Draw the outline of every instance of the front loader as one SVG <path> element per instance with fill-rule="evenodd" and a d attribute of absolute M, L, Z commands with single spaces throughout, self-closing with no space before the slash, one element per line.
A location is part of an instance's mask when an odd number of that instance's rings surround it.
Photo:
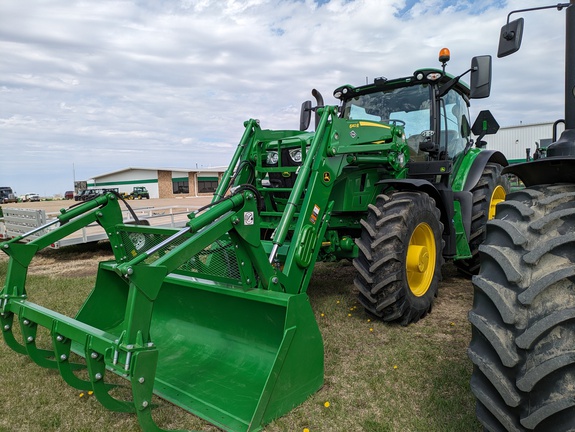
<path fill-rule="evenodd" d="M 250 120 L 210 205 L 190 214 L 188 224 L 181 230 L 123 223 L 117 194 L 111 192 L 66 210 L 62 210 L 49 232 L 27 243 L 22 240 L 49 227 L 45 226 L 1 244 L 0 249 L 10 256 L 5 285 L 0 294 L 0 316 L 5 343 L 17 352 L 28 355 L 41 366 L 56 369 L 73 388 L 92 391 L 107 409 L 136 413 L 143 431 L 160 431 L 151 416 L 152 392 L 228 431 L 257 431 L 273 419 L 282 416 L 320 388 L 323 382 L 323 342 L 306 292 L 317 260 L 354 259 L 360 299 L 370 314 L 406 325 L 428 314 L 436 295 L 443 261 L 456 259 L 464 271 L 473 272 L 484 225 L 496 203 L 505 197 L 507 186 L 500 173 L 507 160 L 498 152 L 484 150 L 483 136 L 498 129 L 490 113 L 481 113 L 472 130 L 479 136 L 473 148 L 468 110 L 469 98 L 488 97 L 491 71 L 490 57 L 474 57 L 471 69 L 471 88 L 444 71 L 448 53 L 442 52 L 443 69 L 421 69 L 407 77 L 394 80 L 379 79 L 363 87 L 342 86 L 334 92 L 341 106 L 325 106 L 316 91 L 317 107 L 306 101 L 302 107 L 300 130 L 264 130 L 256 120 Z M 29 301 L 25 275 L 36 252 L 86 225 L 98 222 L 108 235 L 115 259 L 100 263 L 93 290 L 74 318 Z M 116 400 L 105 377 L 111 372 L 129 380 L 133 400 Z M 36 344 L 38 327 L 48 329 L 51 340 L 48 348 Z M 307 131 L 313 112 L 316 118 L 315 132 Z M 71 363 L 71 353 L 84 357 L 84 361 Z"/>

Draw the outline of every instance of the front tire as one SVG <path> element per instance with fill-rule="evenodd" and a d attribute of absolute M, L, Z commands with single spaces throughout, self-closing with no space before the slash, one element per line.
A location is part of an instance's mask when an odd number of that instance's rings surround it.
<path fill-rule="evenodd" d="M 430 311 L 437 293 L 443 259 L 442 255 L 443 243 L 442 239 L 443 225 L 440 221 L 440 212 L 432 198 L 423 192 L 407 191 L 378 196 L 375 205 L 369 205 L 367 219 L 360 221 L 363 227 L 361 237 L 355 241 L 360 251 L 353 264 L 359 272 L 353 282 L 359 291 L 359 301 L 369 313 L 381 318 L 385 321 L 396 321 L 403 325 L 416 322 Z"/>
<path fill-rule="evenodd" d="M 479 275 L 474 277 L 474 305 L 468 316 L 472 326 L 472 338 L 468 351 L 469 356 L 474 365 L 470 386 L 477 399 L 477 417 L 487 431 L 575 431 L 575 184 L 533 186 L 509 195 L 508 200 L 499 205 L 496 219 L 488 223 L 486 241 L 480 248 L 481 264 Z"/>
<path fill-rule="evenodd" d="M 471 253 L 471 257 L 467 259 L 455 260 L 454 264 L 461 272 L 470 276 L 478 273 L 480 264 L 479 251 L 479 247 L 485 238 L 485 227 L 487 222 L 494 218 L 496 205 L 504 200 L 510 189 L 508 178 L 501 175 L 502 166 L 496 163 L 487 163 L 483 171 L 481 178 L 471 190 L 473 197 L 472 217 L 469 242 L 469 246 Z"/>

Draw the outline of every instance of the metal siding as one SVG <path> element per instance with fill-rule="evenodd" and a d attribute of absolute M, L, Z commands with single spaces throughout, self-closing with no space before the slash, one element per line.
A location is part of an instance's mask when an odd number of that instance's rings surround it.
<path fill-rule="evenodd" d="M 540 143 L 542 139 L 551 139 L 553 134 L 553 123 L 548 123 L 503 127 L 494 135 L 487 135 L 484 139 L 487 143 L 487 148 L 501 151 L 505 155 L 508 160 L 516 160 L 518 159 L 525 160 L 526 156 L 526 149 L 530 148 L 531 157 L 536 149 L 535 142 Z M 558 135 L 565 129 L 561 124 L 558 129 Z"/>

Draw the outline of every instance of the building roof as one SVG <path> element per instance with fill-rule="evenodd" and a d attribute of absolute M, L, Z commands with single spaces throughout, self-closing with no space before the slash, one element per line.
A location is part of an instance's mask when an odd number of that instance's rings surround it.
<path fill-rule="evenodd" d="M 213 167 L 189 169 L 190 168 L 177 168 L 155 167 L 129 167 L 93 176 L 90 178 L 95 179 L 133 170 L 154 171 L 161 171 L 184 172 L 194 172 L 198 173 L 211 172 L 217 173 L 225 171 L 227 168 L 227 166 L 220 167 Z"/>

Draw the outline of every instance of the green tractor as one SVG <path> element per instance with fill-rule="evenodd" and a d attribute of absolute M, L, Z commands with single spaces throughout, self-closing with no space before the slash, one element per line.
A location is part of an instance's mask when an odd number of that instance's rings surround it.
<path fill-rule="evenodd" d="M 191 214 L 185 228 L 175 229 L 123 223 L 117 195 L 111 192 L 64 211 L 50 224 L 54 228 L 30 242 L 21 241 L 48 226 L 0 244 L 0 249 L 10 256 L 7 280 L 0 294 L 0 321 L 6 345 L 42 366 L 56 369 L 73 388 L 91 391 L 107 409 L 136 413 L 143 431 L 159 431 L 151 415 L 152 392 L 228 431 L 256 431 L 302 402 L 323 385 L 323 342 L 306 292 L 317 260 L 354 259 L 360 300 L 370 314 L 406 325 L 428 314 L 436 295 L 443 262 L 451 259 L 467 274 L 477 269 L 477 250 L 496 203 L 504 198 L 508 187 L 500 171 L 507 163 L 502 154 L 484 149 L 483 135 L 497 131 L 497 125 L 488 112 L 482 112 L 472 128 L 469 121 L 468 99 L 489 96 L 492 58 L 485 56 L 472 59 L 470 88 L 444 71 L 449 54 L 441 53 L 442 69 L 420 69 L 410 76 L 393 80 L 379 79 L 362 87 L 342 86 L 334 92 L 341 105 L 325 107 L 321 95 L 315 90 L 316 108 L 309 100 L 303 104 L 299 130 L 266 130 L 254 119 L 245 122 L 245 131 L 210 204 Z M 26 273 L 35 252 L 95 221 L 106 229 L 115 259 L 100 263 L 94 288 L 75 317 L 66 316 L 27 300 Z M 119 400 L 109 393 L 108 373 L 118 374 L 130 382 L 133 400 Z M 50 331 L 50 349 L 36 345 L 38 327 Z M 315 132 L 307 132 L 313 112 L 316 119 Z M 72 363 L 71 353 L 82 359 Z M 479 137 L 473 146 L 472 131 Z"/>
<path fill-rule="evenodd" d="M 367 214 L 358 215 L 362 230 L 357 236 L 358 256 L 353 260 L 358 273 L 354 283 L 359 291 L 359 300 L 368 312 L 389 321 L 398 321 L 404 325 L 416 321 L 430 310 L 441 276 L 441 265 L 446 260 L 452 260 L 460 271 L 469 275 L 475 274 L 479 267 L 478 249 L 485 236 L 485 223 L 493 217 L 496 204 L 504 199 L 509 189 L 508 179 L 501 175 L 502 168 L 507 165 L 507 160 L 500 152 L 484 149 L 483 136 L 497 132 L 499 126 L 488 111 L 482 111 L 471 129 L 468 108 L 470 98 L 483 98 L 489 95 L 491 60 L 489 56 L 475 57 L 471 64 L 472 80 L 471 91 L 456 77 L 445 74 L 445 64 L 449 59 L 449 52 L 445 49 L 439 53 L 444 70 L 429 69 L 417 70 L 412 76 L 394 80 L 379 78 L 373 84 L 360 87 L 342 86 L 333 95 L 342 101 L 341 117 L 349 122 L 349 135 L 353 139 L 369 130 L 380 127 L 379 122 L 401 127 L 404 142 L 401 151 L 384 152 L 392 169 L 381 164 L 373 170 L 377 152 L 345 156 L 349 165 L 343 169 L 356 178 L 354 186 L 342 175 L 342 180 L 349 189 L 334 192 L 367 203 Z M 478 137 L 474 147 L 470 136 L 472 131 Z M 365 191 L 374 195 L 354 198 Z M 365 184 L 376 185 L 374 189 L 366 188 Z"/>

